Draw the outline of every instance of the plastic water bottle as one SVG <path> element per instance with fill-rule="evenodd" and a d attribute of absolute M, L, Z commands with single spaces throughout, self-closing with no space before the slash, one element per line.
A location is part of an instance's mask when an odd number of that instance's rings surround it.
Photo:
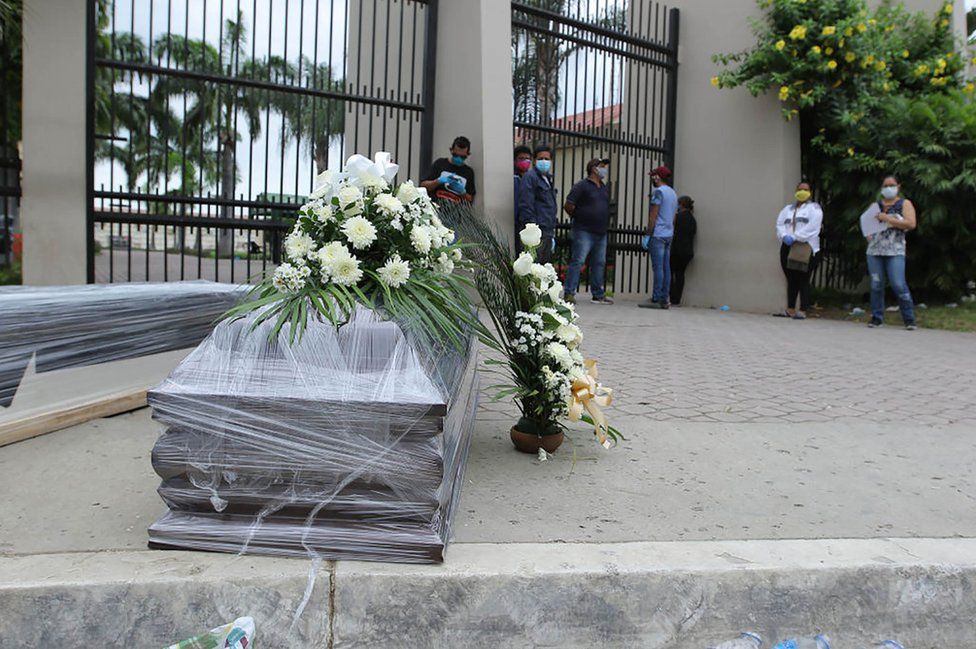
<path fill-rule="evenodd" d="M 738 638 L 725 642 L 710 649 L 759 649 L 762 645 L 762 639 L 757 633 L 751 632 L 742 632 Z"/>
<path fill-rule="evenodd" d="M 886 640 L 876 644 L 872 644 L 869 649 L 905 649 L 901 644 L 893 640 Z"/>
<path fill-rule="evenodd" d="M 786 640 L 776 645 L 773 649 L 830 649 L 830 642 L 827 636 L 822 634 L 809 638 L 801 638 Z"/>

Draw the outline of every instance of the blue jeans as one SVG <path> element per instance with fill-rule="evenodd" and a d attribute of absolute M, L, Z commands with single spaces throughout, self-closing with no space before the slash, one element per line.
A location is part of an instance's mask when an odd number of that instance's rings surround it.
<path fill-rule="evenodd" d="M 572 229 L 572 254 L 566 277 L 565 290 L 565 295 L 575 295 L 579 287 L 580 275 L 582 267 L 589 257 L 589 274 L 592 299 L 602 299 L 605 295 L 605 278 L 607 239 L 607 233 L 599 234 L 593 233 L 580 229 Z"/>
<path fill-rule="evenodd" d="M 672 238 L 668 237 L 664 238 L 651 236 L 649 249 L 652 262 L 653 278 L 653 286 L 652 301 L 661 304 L 668 303 L 671 283 L 671 277 L 670 258 Z"/>
<path fill-rule="evenodd" d="M 885 282 L 886 276 L 889 283 L 898 300 L 903 321 L 907 325 L 915 323 L 914 304 L 905 278 L 906 260 L 905 255 L 891 256 L 880 256 L 868 255 L 867 260 L 870 283 L 870 300 L 873 319 L 883 320 L 885 312 Z"/>

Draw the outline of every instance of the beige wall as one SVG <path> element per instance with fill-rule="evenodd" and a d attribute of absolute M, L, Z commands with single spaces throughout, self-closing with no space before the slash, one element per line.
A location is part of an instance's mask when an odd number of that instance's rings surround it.
<path fill-rule="evenodd" d="M 84 283 L 86 279 L 86 188 L 85 123 L 86 109 L 85 67 L 86 3 L 75 0 L 24 0 L 23 108 L 23 168 L 21 220 L 24 243 L 23 277 L 26 284 L 52 285 Z"/>

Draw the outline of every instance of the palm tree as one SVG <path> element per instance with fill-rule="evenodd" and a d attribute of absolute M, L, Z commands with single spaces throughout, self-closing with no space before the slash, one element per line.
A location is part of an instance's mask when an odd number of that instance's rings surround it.
<path fill-rule="evenodd" d="M 315 162 L 317 174 L 323 172 L 328 166 L 330 148 L 335 139 L 344 133 L 345 125 L 344 104 L 342 100 L 307 96 L 299 94 L 279 93 L 272 101 L 274 109 L 282 116 L 281 142 L 295 141 L 299 146 L 304 146 L 308 154 Z M 303 56 L 297 65 L 273 57 L 269 62 L 270 67 L 291 83 L 296 83 L 303 87 L 340 93 L 344 91 L 344 80 L 333 78 L 332 71 L 328 64 L 321 63 L 317 64 Z"/>
<path fill-rule="evenodd" d="M 181 143 L 192 142 L 191 149 L 203 142 L 216 140 L 220 198 L 233 200 L 238 178 L 236 163 L 236 147 L 241 138 L 238 123 L 238 115 L 242 116 L 252 143 L 261 135 L 261 112 L 269 103 L 266 94 L 249 87 L 231 84 L 219 84 L 173 76 L 158 81 L 153 94 L 156 102 L 168 102 L 176 97 L 189 95 L 193 99 L 182 120 Z M 159 38 L 153 46 L 154 52 L 181 67 L 244 78 L 268 79 L 270 70 L 265 62 L 244 58 L 247 42 L 247 30 L 243 17 L 239 11 L 237 20 L 226 19 L 220 49 L 208 43 L 171 34 Z M 218 253 L 224 255 L 232 253 L 232 232 L 223 228 L 218 235 Z M 232 218 L 232 206 L 224 204 L 220 208 L 221 218 Z"/>

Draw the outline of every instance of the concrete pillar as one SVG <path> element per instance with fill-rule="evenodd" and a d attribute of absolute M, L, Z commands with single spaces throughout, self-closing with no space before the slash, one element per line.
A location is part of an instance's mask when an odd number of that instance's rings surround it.
<path fill-rule="evenodd" d="M 86 250 L 88 234 L 86 226 L 86 47 L 87 3 L 76 0 L 25 0 L 23 28 L 23 170 L 21 220 L 24 243 L 23 279 L 25 284 L 49 285 L 86 283 Z"/>
<path fill-rule="evenodd" d="M 744 89 L 722 90 L 711 87 L 710 80 L 721 68 L 710 60 L 715 53 L 741 51 L 754 41 L 747 18 L 760 15 L 754 0 L 726 0 L 720 3 L 680 0 L 672 4 L 681 10 L 676 151 L 676 192 L 694 197 L 698 224 L 695 259 L 689 267 L 683 303 L 698 306 L 729 306 L 738 311 L 768 311 L 785 306 L 785 282 L 779 264 L 779 244 L 775 236 L 776 215 L 789 200 L 800 177 L 800 142 L 798 122 L 784 122 L 775 95 L 754 98 Z"/>
<path fill-rule="evenodd" d="M 435 112 L 434 158 L 446 156 L 455 136 L 466 135 L 472 142 L 472 153 L 468 163 L 475 169 L 477 189 L 476 205 L 494 220 L 505 235 L 513 232 L 514 218 L 511 161 L 513 145 L 512 128 L 511 13 L 510 4 L 493 0 L 440 0 L 437 35 L 437 72 Z"/>

